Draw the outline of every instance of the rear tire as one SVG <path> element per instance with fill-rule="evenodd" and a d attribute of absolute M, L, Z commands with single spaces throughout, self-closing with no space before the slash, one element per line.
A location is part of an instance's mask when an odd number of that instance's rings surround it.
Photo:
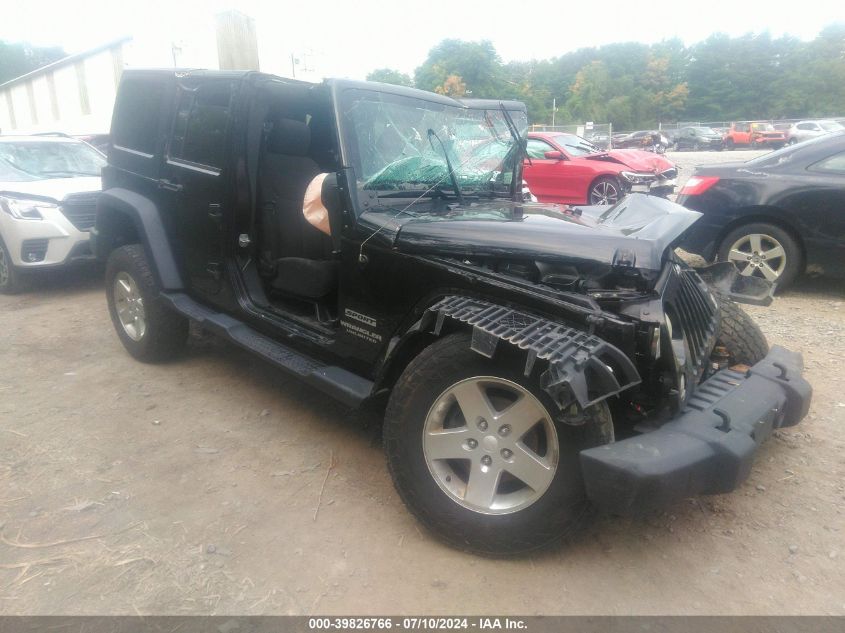
<path fill-rule="evenodd" d="M 159 298 L 159 290 L 143 249 L 139 244 L 119 247 L 110 254 L 106 268 L 106 290 L 109 313 L 120 340 L 128 352 L 139 361 L 154 362 L 170 359 L 182 351 L 187 341 L 189 323 L 187 319 L 167 307 Z"/>
<path fill-rule="evenodd" d="M 728 352 L 730 365 L 743 364 L 751 366 L 765 358 L 769 351 L 769 345 L 762 331 L 753 319 L 736 303 L 723 295 L 719 295 L 721 322 L 720 331 L 715 345 L 725 347 Z"/>
<path fill-rule="evenodd" d="M 762 222 L 739 226 L 724 237 L 719 246 L 717 256 L 720 261 L 731 261 L 736 265 L 741 274 L 759 276 L 776 283 L 779 290 L 790 285 L 803 269 L 803 258 L 801 248 L 789 232 L 776 225 Z M 761 254 L 766 256 L 757 260 Z"/>
<path fill-rule="evenodd" d="M 429 530 L 454 547 L 487 555 L 508 555 L 533 550 L 576 532 L 590 513 L 580 469 L 579 450 L 613 441 L 613 428 L 609 410 L 603 402 L 585 411 L 586 423 L 577 427 L 559 420 L 558 409 L 534 378 L 526 378 L 521 371 L 483 357 L 470 349 L 470 336 L 455 333 L 428 346 L 408 365 L 391 393 L 385 417 L 384 446 L 393 481 L 405 505 Z M 506 415 L 515 406 L 519 406 L 519 415 Z"/>
<path fill-rule="evenodd" d="M 725 142 L 725 148 L 728 150 L 734 150 L 735 148 L 735 144 L 732 138 L 728 138 Z"/>
<path fill-rule="evenodd" d="M 0 294 L 15 294 L 21 291 L 23 286 L 20 272 L 15 267 L 12 262 L 11 256 L 2 239 L 0 239 Z"/>

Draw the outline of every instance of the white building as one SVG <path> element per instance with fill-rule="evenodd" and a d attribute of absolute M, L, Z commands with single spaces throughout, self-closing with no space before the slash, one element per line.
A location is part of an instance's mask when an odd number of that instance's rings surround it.
<path fill-rule="evenodd" d="M 140 34 L 135 37 L 125 37 L 67 57 L 0 85 L 0 134 L 28 134 L 44 132 L 60 132 L 73 135 L 103 134 L 108 132 L 117 88 L 123 69 L 129 67 L 187 67 L 217 69 L 258 69 L 258 54 L 254 21 L 240 12 L 230 11 L 211 18 L 204 23 L 200 20 L 193 22 L 189 32 L 173 34 L 157 33 Z"/>

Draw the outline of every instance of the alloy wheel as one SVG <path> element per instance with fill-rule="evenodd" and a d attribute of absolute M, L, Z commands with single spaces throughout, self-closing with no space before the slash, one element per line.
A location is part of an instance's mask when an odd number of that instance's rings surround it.
<path fill-rule="evenodd" d="M 755 233 L 741 237 L 731 247 L 728 254 L 728 260 L 736 265 L 741 275 L 762 277 L 770 281 L 775 281 L 781 276 L 787 265 L 786 253 L 782 244 L 772 236 Z"/>
<path fill-rule="evenodd" d="M 135 280 L 126 272 L 122 271 L 115 276 L 113 288 L 115 308 L 119 319 L 125 333 L 134 341 L 141 341 L 146 331 L 146 318 L 143 300 Z"/>
<path fill-rule="evenodd" d="M 617 203 L 619 199 L 619 189 L 611 180 L 602 180 L 594 185 L 591 189 L 590 196 L 590 202 L 594 205 L 612 205 Z"/>
<path fill-rule="evenodd" d="M 454 501 L 464 508 L 484 514 L 509 514 L 523 509 L 541 498 L 552 482 L 557 470 L 560 452 L 558 437 L 551 416 L 535 396 L 519 384 L 498 377 L 480 376 L 462 380 L 448 387 L 436 400 L 428 412 L 423 429 L 423 452 L 428 469 L 441 489 Z"/>

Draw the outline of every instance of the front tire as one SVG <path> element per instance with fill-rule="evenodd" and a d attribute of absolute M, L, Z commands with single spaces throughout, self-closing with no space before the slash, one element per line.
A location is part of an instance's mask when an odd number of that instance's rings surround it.
<path fill-rule="evenodd" d="M 23 285 L 20 273 L 15 267 L 12 262 L 11 256 L 2 239 L 0 239 L 0 294 L 15 294 L 21 290 Z"/>
<path fill-rule="evenodd" d="M 143 249 L 139 244 L 119 247 L 110 254 L 106 268 L 106 290 L 109 313 L 118 335 L 126 350 L 135 358 L 144 362 L 155 362 L 169 359 L 181 352 L 187 342 L 189 321 L 164 305 L 159 296 L 159 290 Z"/>
<path fill-rule="evenodd" d="M 726 297 L 719 295 L 721 323 L 720 331 L 715 345 L 724 347 L 728 353 L 730 365 L 743 364 L 751 366 L 765 358 L 769 351 L 769 346 L 764 334 L 756 323 L 738 304 Z"/>
<path fill-rule="evenodd" d="M 604 176 L 595 180 L 591 186 L 588 193 L 588 205 L 615 205 L 623 196 L 622 187 L 616 178 L 609 176 Z"/>
<path fill-rule="evenodd" d="M 394 388 L 385 414 L 384 445 L 392 478 L 404 503 L 425 526 L 453 547 L 488 555 L 505 555 L 530 551 L 573 533 L 590 513 L 582 479 L 578 453 L 585 448 L 613 441 L 612 419 L 604 402 L 584 412 L 584 424 L 577 427 L 559 420 L 558 409 L 534 378 L 526 378 L 520 371 L 485 358 L 470 349 L 470 336 L 456 333 L 433 343 L 408 365 Z"/>

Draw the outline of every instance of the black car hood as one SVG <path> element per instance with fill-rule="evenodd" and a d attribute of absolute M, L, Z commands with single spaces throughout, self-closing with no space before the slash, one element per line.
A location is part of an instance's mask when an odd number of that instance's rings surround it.
<path fill-rule="evenodd" d="M 379 226 L 395 248 L 406 253 L 446 255 L 462 257 L 483 256 L 541 259 L 551 261 L 594 262 L 612 265 L 625 265 L 652 271 L 661 270 L 664 253 L 683 232 L 702 215 L 662 198 L 643 194 L 631 194 L 616 205 L 571 208 L 557 205 L 503 201 L 494 201 L 471 205 L 441 214 L 425 214 L 402 218 L 372 211 L 360 216 L 364 223 Z"/>

